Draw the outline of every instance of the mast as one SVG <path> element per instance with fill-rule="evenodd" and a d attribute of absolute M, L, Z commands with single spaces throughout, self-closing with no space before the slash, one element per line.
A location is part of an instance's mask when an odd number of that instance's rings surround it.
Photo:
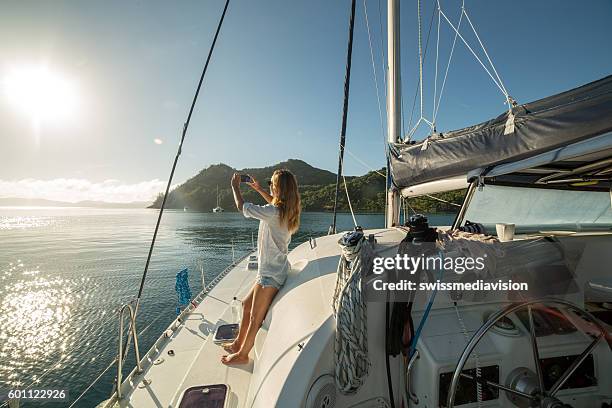
<path fill-rule="evenodd" d="M 217 187 L 217 209 L 219 206 L 219 193 L 218 184 Z"/>
<path fill-rule="evenodd" d="M 394 143 L 399 142 L 401 134 L 401 89 L 400 66 L 400 0 L 388 0 L 387 5 L 388 50 L 387 55 L 388 59 L 387 74 L 387 125 L 388 143 Z M 399 191 L 393 186 L 389 169 L 389 161 L 387 158 L 387 193 L 386 226 L 389 227 L 399 224 Z"/>

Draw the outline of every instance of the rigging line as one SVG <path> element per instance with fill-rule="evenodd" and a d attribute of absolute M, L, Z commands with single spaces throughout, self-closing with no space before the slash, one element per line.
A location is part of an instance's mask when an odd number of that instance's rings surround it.
<path fill-rule="evenodd" d="M 141 336 L 145 331 L 149 329 L 152 325 L 163 317 L 170 317 L 163 314 L 160 314 L 159 316 L 154 319 L 144 328 L 138 334 L 138 336 Z"/>
<path fill-rule="evenodd" d="M 370 50 L 371 60 L 374 78 L 377 100 L 381 129 L 381 133 L 383 140 L 384 151 L 386 158 L 387 150 L 386 136 L 385 134 L 383 117 L 379 91 L 377 75 L 375 63 L 373 52 L 373 48 L 371 39 L 369 22 L 368 18 L 366 0 L 363 1 L 364 9 L 364 15 L 368 34 L 368 38 Z"/>
<path fill-rule="evenodd" d="M 435 7 L 430 20 L 428 32 L 426 39 L 425 46 L 423 54 L 423 60 L 425 63 L 428 50 L 428 46 L 430 38 L 431 30 L 433 22 L 433 19 L 435 15 Z M 413 103 L 409 120 L 408 127 L 410 129 L 412 129 L 412 120 L 414 115 L 414 111 L 416 106 L 416 102 L 418 95 L 419 89 L 420 88 L 416 87 L 414 92 Z M 415 132 L 409 132 L 410 135 Z M 418 82 L 418 77 L 417 80 Z"/>
<path fill-rule="evenodd" d="M 449 57 L 446 68 L 444 77 L 438 97 L 437 105 L 435 107 L 433 121 L 435 123 L 439 109 L 448 74 L 453 55 L 457 40 L 458 31 L 461 27 L 463 16 L 463 11 L 461 11 L 458 22 L 457 26 L 458 30 L 455 33 L 450 53 L 449 52 Z M 438 11 L 440 11 L 440 5 L 439 0 L 437 1 L 438 7 Z M 462 5 L 465 3 L 463 1 Z"/>
<path fill-rule="evenodd" d="M 384 50 L 383 39 L 382 19 L 381 4 L 381 0 L 378 0 L 378 11 L 379 33 L 380 50 L 381 58 L 381 64 L 383 68 L 383 79 L 385 102 L 385 118 L 388 119 L 387 94 L 387 72 L 386 59 Z M 385 158 L 386 164 L 385 169 L 386 177 L 385 175 L 386 182 L 386 186 L 390 184 L 388 180 L 389 176 L 388 155 L 388 146 L 386 137 L 384 141 L 385 149 Z M 388 194 L 385 193 L 385 215 L 388 207 Z"/>
<path fill-rule="evenodd" d="M 202 85 L 206 73 L 223 23 L 228 7 L 230 0 L 226 0 L 226 2 L 215 33 L 205 64 L 196 89 L 182 133 L 181 138 L 168 181 L 158 217 L 157 221 L 145 266 L 138 293 L 136 307 L 134 313 L 136 314 L 138 310 L 138 304 L 142 294 L 151 258 L 162 217 L 172 181 L 188 128 Z"/>
<path fill-rule="evenodd" d="M 21 386 L 17 387 L 26 391 L 38 383 L 52 371 L 58 368 L 59 363 L 60 364 L 70 356 L 70 354 L 65 354 L 64 356 L 59 358 L 59 359 L 49 366 L 35 379 L 31 381 L 26 387 Z M 115 317 L 111 315 L 110 318 L 99 324 L 98 323 L 99 327 L 105 327 L 109 322 L 115 318 Z M 5 407 L 6 402 L 0 405 L 0 407 Z M 110 350 L 110 346 L 109 348 L 104 351 Z"/>
<path fill-rule="evenodd" d="M 401 133 L 401 137 L 402 137 L 406 134 L 405 125 L 405 109 L 404 105 L 403 92 L 400 92 L 400 102 L 401 110 L 400 108 L 401 120 L 401 126 L 402 130 Z M 401 85 L 401 80 L 400 82 L 400 87 Z"/>
<path fill-rule="evenodd" d="M 117 361 L 117 357 L 115 357 L 110 363 L 96 378 L 76 399 L 68 408 L 71 408 L 90 390 L 93 385 L 98 382 L 101 378 Z M 35 383 L 39 382 L 45 376 L 64 360 L 62 357 L 58 362 L 54 363 L 51 367 L 47 368 L 40 376 L 24 389 L 28 389 L 32 387 Z M 143 334 L 150 326 L 162 317 L 165 316 L 161 314 L 151 322 L 148 326 L 141 330 L 139 336 Z M 104 327 L 107 323 L 114 319 L 114 316 L 110 316 L 112 317 L 101 324 L 99 323 L 100 327 Z M 106 350 L 107 352 L 110 348 Z M 4 404 L 0 406 L 1 408 Z"/>
<path fill-rule="evenodd" d="M 380 64 L 384 67 L 383 72 L 383 78 L 385 93 L 385 101 L 387 97 L 387 70 L 386 55 L 384 49 L 383 38 L 382 19 L 381 4 L 381 0 L 378 0 L 379 27 L 379 35 L 380 45 L 381 57 L 382 63 Z M 385 103 L 385 111 L 387 114 L 387 107 Z"/>
<path fill-rule="evenodd" d="M 432 131 L 434 132 L 436 131 L 435 118 L 435 113 L 437 94 L 438 73 L 439 51 L 440 37 L 440 33 L 441 17 L 439 11 L 438 14 L 437 30 L 436 51 L 435 65 L 434 86 L 434 94 L 432 104 L 433 102 L 432 111 Z"/>
<path fill-rule="evenodd" d="M 45 377 L 48 373 L 57 368 L 58 365 L 62 363 L 69 355 L 68 353 L 63 357 L 59 357 L 61 358 L 43 371 L 43 373 L 34 380 L 28 385 L 25 388 L 20 386 L 19 388 L 25 390 L 29 389 L 37 383 L 39 383 L 41 379 Z M 3 402 L 5 403 L 0 404 L 0 407 L 8 406 L 8 401 Z M 109 319 L 101 326 L 103 326 L 107 323 L 113 319 Z M 116 357 L 115 359 L 111 364 L 112 365 L 116 361 Z M 81 394 L 77 400 L 82 396 Z M 109 370 L 107 368 L 105 371 Z M 89 389 L 91 387 L 91 386 L 87 388 Z M 70 406 L 74 405 L 74 403 Z"/>
<path fill-rule="evenodd" d="M 404 205 L 408 207 L 413 213 L 413 214 L 417 214 L 417 213 L 412 206 L 409 205 L 409 200 L 408 198 L 404 198 Z M 405 221 L 406 223 L 406 220 Z"/>
<path fill-rule="evenodd" d="M 420 117 L 423 117 L 423 68 L 422 45 L 422 40 L 421 17 L 421 0 L 417 0 L 417 9 L 418 31 L 418 43 L 419 65 L 419 81 L 420 103 Z"/>
<path fill-rule="evenodd" d="M 382 177 L 386 177 L 386 175 L 382 173 L 361 159 L 349 150 L 349 149 L 345 147 L 345 151 L 351 156 L 358 162 L 368 169 L 370 171 L 374 172 Z"/>
<path fill-rule="evenodd" d="M 461 205 L 456 203 L 451 202 L 428 194 L 424 194 L 424 196 L 437 201 L 448 204 L 453 206 L 460 207 L 461 207 Z"/>
<path fill-rule="evenodd" d="M 28 385 L 24 387 L 20 386 L 19 388 L 25 390 L 29 389 L 38 383 L 52 371 L 58 368 L 58 366 L 71 355 L 67 353 L 65 355 L 45 369 L 37 378 L 31 381 Z M 98 324 L 99 327 L 104 327 L 111 321 L 116 317 L 111 315 L 109 319 L 107 319 L 103 322 Z M 106 352 L 112 348 L 110 347 L 105 350 Z M 116 361 L 116 357 L 115 359 L 111 365 Z M 0 405 L 1 408 L 5 405 Z"/>
<path fill-rule="evenodd" d="M 346 179 L 344 174 L 342 174 L 343 182 L 347 199 L 347 201 L 350 211 L 353 221 L 355 227 L 357 227 L 358 226 L 355 215 L 352 205 L 348 189 Z"/>
<path fill-rule="evenodd" d="M 87 388 L 76 398 L 68 408 L 70 408 L 74 407 L 79 400 L 94 386 L 111 367 L 117 362 L 117 358 L 115 358 L 94 380 L 93 382 L 89 384 Z"/>
<path fill-rule="evenodd" d="M 401 217 L 402 211 L 403 210 L 405 214 L 405 207 L 403 207 L 403 200 L 400 199 L 399 202 L 399 206 L 398 213 L 401 221 Z M 401 226 L 401 222 L 400 223 Z M 404 218 L 405 220 L 405 217 Z"/>
<path fill-rule="evenodd" d="M 353 37 L 354 31 L 354 20 L 355 16 L 356 0 L 352 0 L 349 22 L 348 44 L 347 49 L 344 88 L 343 107 L 342 122 L 340 136 L 338 169 L 334 200 L 334 207 L 332 224 L 330 227 L 330 233 L 336 233 L 337 209 L 340 185 L 340 180 L 343 175 L 343 165 L 344 149 L 346 138 L 346 133 L 349 97 L 350 85 L 350 79 L 352 60 Z"/>
<path fill-rule="evenodd" d="M 511 108 L 511 103 L 508 92 L 501 79 L 490 57 L 473 24 L 466 10 L 464 4 L 462 7 L 462 11 L 471 27 L 484 53 L 499 82 L 505 93 L 508 99 L 506 100 Z"/>
<path fill-rule="evenodd" d="M 483 68 L 490 77 L 495 84 L 500 90 L 507 99 L 509 96 L 496 80 L 489 70 L 475 52 L 465 39 L 459 32 L 448 18 L 444 12 L 440 9 L 439 11 L 444 18 L 452 29 L 456 32 L 458 36 L 463 42 L 466 46 Z"/>
<path fill-rule="evenodd" d="M 151 243 L 148 253 L 147 258 L 134 308 L 134 320 L 136 319 L 143 290 L 157 236 L 171 185 L 175 171 L 189 125 L 203 82 L 206 73 L 223 23 L 229 4 L 230 0 L 226 0 L 222 13 L 220 18 L 198 83 L 189 111 L 186 121 L 184 124 L 179 145 L 175 156 L 170 174 L 163 198 Z M 128 335 L 124 343 L 124 358 L 126 357 L 132 337 Z M 128 334 L 131 328 L 131 320 L 128 326 Z"/>
<path fill-rule="evenodd" d="M 118 357 L 117 355 L 110 363 L 94 380 L 73 402 L 69 407 L 70 408 L 71 408 L 90 390 L 92 386 L 96 384 L 109 369 L 116 363 L 117 363 Z M 159 320 L 160 317 L 165 316 L 160 314 L 157 318 L 152 321 L 148 326 L 139 333 L 139 335 L 142 335 L 146 329 L 148 329 L 155 321 Z"/>
<path fill-rule="evenodd" d="M 346 180 L 343 174 L 343 178 L 345 190 L 347 198 L 347 202 L 350 210 L 354 225 L 356 227 L 358 226 L 353 208 L 351 202 L 348 189 L 347 186 Z"/>
<path fill-rule="evenodd" d="M 31 388 L 33 386 L 38 383 L 40 383 L 40 380 L 44 378 L 50 372 L 58 367 L 63 361 L 69 357 L 69 356 L 70 355 L 66 354 L 64 356 L 59 358 L 59 359 L 46 369 L 38 376 L 33 380 L 26 387 L 20 386 L 15 387 L 18 388 L 22 390 L 27 390 Z M 1 404 L 0 407 L 2 406 Z"/>

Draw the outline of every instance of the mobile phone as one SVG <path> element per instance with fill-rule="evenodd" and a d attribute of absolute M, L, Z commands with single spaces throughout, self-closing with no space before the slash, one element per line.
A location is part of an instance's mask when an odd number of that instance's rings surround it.
<path fill-rule="evenodd" d="M 248 175 L 242 174 L 240 177 L 241 184 L 242 183 L 250 183 L 252 182 L 252 178 Z"/>

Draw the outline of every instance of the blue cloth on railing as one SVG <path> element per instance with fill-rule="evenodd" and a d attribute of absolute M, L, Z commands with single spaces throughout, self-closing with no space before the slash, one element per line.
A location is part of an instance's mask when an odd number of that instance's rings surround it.
<path fill-rule="evenodd" d="M 191 300 L 192 294 L 189 286 L 188 275 L 188 269 L 186 268 L 176 274 L 176 280 L 175 289 L 177 293 L 178 300 L 178 305 L 176 309 L 177 315 L 180 314 L 180 310 L 181 306 L 188 306 Z"/>

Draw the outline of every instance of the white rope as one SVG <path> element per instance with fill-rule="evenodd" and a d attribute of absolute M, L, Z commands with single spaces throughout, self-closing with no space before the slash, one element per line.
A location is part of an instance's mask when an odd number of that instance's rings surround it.
<path fill-rule="evenodd" d="M 434 91 L 432 113 L 432 118 L 433 130 L 435 133 L 436 128 L 435 124 L 436 100 L 437 94 L 438 72 L 439 53 L 440 33 L 441 17 L 438 11 L 437 33 L 436 48 L 435 66 L 434 85 Z"/>
<path fill-rule="evenodd" d="M 423 195 L 431 199 L 448 204 L 453 206 L 460 207 L 462 205 L 455 203 L 436 197 L 428 194 L 425 194 Z"/>
<path fill-rule="evenodd" d="M 362 160 L 350 151 L 345 147 L 345 151 L 358 162 L 361 164 L 370 171 L 374 172 L 382 177 L 386 178 L 386 175 L 377 170 L 373 167 L 364 161 Z"/>
<path fill-rule="evenodd" d="M 458 31 L 461 26 L 463 15 L 463 11 L 461 11 L 457 26 L 458 30 L 455 33 L 447 64 L 438 99 L 433 116 L 433 122 L 435 123 L 439 109 L 448 74 L 453 55 L 458 35 Z M 441 16 L 440 9 L 440 5 L 438 0 L 438 15 Z"/>
<path fill-rule="evenodd" d="M 45 369 L 43 372 L 30 382 L 27 386 L 23 387 L 22 385 L 15 385 L 15 387 L 24 390 L 28 390 L 34 386 L 41 383 L 39 382 L 45 377 L 52 371 L 56 369 L 66 360 L 70 359 L 71 355 L 67 353 L 62 356 L 56 361 Z M 98 324 L 99 327 L 106 327 L 109 322 L 117 318 L 111 314 L 108 319 Z M 70 292 L 71 293 L 78 293 L 86 288 Z M 110 346 L 106 351 L 110 350 Z M 0 405 L 1 408 L 4 405 Z"/>
<path fill-rule="evenodd" d="M 408 140 L 411 140 L 412 137 L 418 128 L 419 124 L 422 122 L 426 123 L 433 131 L 434 127 L 434 123 L 431 121 L 430 121 L 424 117 L 420 117 L 414 127 L 408 132 Z"/>
<path fill-rule="evenodd" d="M 94 386 L 111 367 L 117 362 L 117 358 L 115 358 L 96 378 L 72 403 L 69 407 L 70 408 L 71 408 L 76 405 L 77 402 Z"/>
<path fill-rule="evenodd" d="M 354 226 L 358 226 L 351 202 L 349 193 L 346 180 L 344 173 L 344 171 L 342 171 L 342 175 L 344 187 L 346 195 L 347 201 L 350 211 L 353 220 Z M 341 160 L 342 164 L 342 169 L 344 169 L 344 159 L 343 155 Z M 346 146 L 343 151 L 347 151 Z"/>
<path fill-rule="evenodd" d="M 343 180 L 348 203 L 351 214 L 353 220 L 354 226 L 358 226 L 351 202 L 348 190 L 346 180 L 344 174 L 343 176 Z"/>
<path fill-rule="evenodd" d="M 438 16 L 434 83 L 432 120 L 428 120 L 424 115 L 424 104 L 423 93 L 424 89 L 423 72 L 423 60 L 424 58 L 422 44 L 422 19 L 421 0 L 417 0 L 417 7 L 418 39 L 418 63 L 419 73 L 417 93 L 415 96 L 415 103 L 417 94 L 420 96 L 420 116 L 412 128 L 412 113 L 409 125 L 410 129 L 406 136 L 406 140 L 411 140 L 421 123 L 426 123 L 431 129 L 432 133 L 436 133 L 436 122 L 451 63 L 458 38 L 462 41 L 504 96 L 510 109 L 515 103 L 509 94 L 483 43 L 465 9 L 465 0 L 462 1 L 461 10 L 457 26 L 453 25 L 449 18 L 442 10 L 439 0 L 436 0 Z M 455 33 L 454 36 L 441 87 L 438 94 L 439 54 L 441 19 L 443 17 Z M 468 21 L 470 26 L 476 37 L 480 46 L 485 54 L 489 67 L 483 61 L 460 33 L 461 25 L 464 15 Z M 432 21 L 435 14 L 435 8 L 432 16 Z"/>
<path fill-rule="evenodd" d="M 425 122 L 432 126 L 432 122 L 426 119 L 423 114 L 418 115 L 420 116 L 417 122 L 413 128 L 412 122 L 416 105 L 417 99 L 422 81 L 420 75 L 417 79 L 417 87 L 415 87 L 415 91 L 413 101 L 411 112 L 408 123 L 409 132 L 407 134 L 404 129 L 402 133 L 405 135 L 404 141 L 406 142 L 409 141 L 421 122 Z M 424 49 L 422 53 L 422 59 L 424 64 L 427 55 L 430 36 L 436 9 L 433 9 L 432 13 L 427 36 Z M 404 110 L 402 110 L 402 121 L 403 117 Z M 403 108 L 403 101 L 402 106 Z"/>
<path fill-rule="evenodd" d="M 364 0 L 364 11 L 368 33 L 369 44 L 376 87 L 377 100 L 380 120 L 381 124 L 381 133 L 383 138 L 383 142 L 385 157 L 386 159 L 388 156 L 388 145 L 385 128 L 385 122 L 382 115 L 381 102 L 380 103 L 378 83 L 374 61 L 372 41 L 371 40 L 369 22 L 367 12 L 366 0 Z M 379 27 L 379 35 L 382 66 L 386 67 L 386 62 L 382 37 L 383 37 L 382 24 L 381 1 L 379 0 L 378 3 Z M 386 68 L 383 71 L 383 81 L 385 101 L 387 96 L 387 72 Z M 388 195 L 385 193 L 385 212 L 388 206 Z M 388 108 L 385 102 L 385 119 L 388 115 Z M 387 179 L 387 173 L 383 176 Z"/>
<path fill-rule="evenodd" d="M 385 101 L 387 97 L 387 61 L 383 41 L 382 17 L 381 6 L 381 0 L 379 0 L 378 3 L 379 28 L 380 51 L 381 55 L 381 65 L 386 68 L 383 71 L 383 81 L 385 92 Z M 386 103 L 385 105 L 385 109 L 387 112 Z"/>
<path fill-rule="evenodd" d="M 444 18 L 452 29 L 456 32 L 457 36 L 461 39 L 468 49 L 476 59 L 495 84 L 500 90 L 507 100 L 509 100 L 509 96 L 503 87 L 498 83 L 496 79 L 490 71 L 485 65 L 469 44 L 459 32 L 458 30 L 452 23 L 443 11 L 439 7 L 439 12 Z M 461 14 L 464 14 L 463 9 Z"/>
<path fill-rule="evenodd" d="M 407 137 L 408 140 L 410 140 L 418 128 L 421 122 L 425 122 L 434 131 L 434 123 L 426 118 L 423 113 L 424 112 L 423 93 L 424 84 L 423 77 L 423 60 L 422 41 L 421 0 L 417 0 L 417 5 L 418 34 L 418 47 L 419 67 L 419 71 L 418 90 L 420 97 L 420 115 L 414 127 L 409 130 Z M 432 16 L 432 22 L 433 20 L 433 14 Z M 431 23 L 430 25 L 430 31 L 431 29 Z"/>
<path fill-rule="evenodd" d="M 421 12 L 421 0 L 417 0 L 417 9 L 418 31 L 418 43 L 419 65 L 419 81 L 420 103 L 420 117 L 423 118 L 423 66 L 422 45 Z"/>
<path fill-rule="evenodd" d="M 355 245 L 345 246 L 339 241 L 342 251 L 337 271 L 337 277 L 332 304 L 333 312 L 336 322 L 336 331 L 334 347 L 335 377 L 336 385 L 340 392 L 347 394 L 353 394 L 360 388 L 368 374 L 370 366 L 368 355 L 367 326 L 367 305 L 361 290 L 361 280 L 373 258 L 374 252 L 369 242 L 363 236 Z"/>
<path fill-rule="evenodd" d="M 464 4 L 462 7 L 462 11 L 471 27 L 485 55 L 500 85 L 503 89 L 506 96 L 508 105 L 511 106 L 511 104 L 507 90 L 502 81 L 486 49 L 468 15 L 465 9 Z"/>
<path fill-rule="evenodd" d="M 387 60 L 385 54 L 383 40 L 382 17 L 381 4 L 381 0 L 378 0 L 378 13 L 380 50 L 382 66 L 384 67 L 383 72 L 383 82 L 385 101 L 385 118 L 388 118 L 388 108 L 386 103 L 387 99 Z M 385 213 L 387 210 L 389 197 L 385 192 Z M 387 140 L 385 140 L 385 144 L 386 154 L 385 158 L 388 160 L 388 147 Z M 386 181 L 388 184 L 389 173 L 389 169 L 386 165 Z"/>
<path fill-rule="evenodd" d="M 417 213 L 414 209 L 414 208 L 409 205 L 408 200 L 409 202 L 408 198 L 404 198 L 405 206 L 406 206 L 411 210 L 413 214 L 417 214 Z"/>
<path fill-rule="evenodd" d="M 367 29 L 371 60 L 374 81 L 377 99 L 378 109 L 379 113 L 379 117 L 381 128 L 381 133 L 383 140 L 384 151 L 385 153 L 385 158 L 387 154 L 387 145 L 383 119 L 382 112 L 378 83 L 376 67 L 373 53 L 373 49 L 367 10 L 366 0 L 363 1 L 364 9 L 364 15 Z"/>

